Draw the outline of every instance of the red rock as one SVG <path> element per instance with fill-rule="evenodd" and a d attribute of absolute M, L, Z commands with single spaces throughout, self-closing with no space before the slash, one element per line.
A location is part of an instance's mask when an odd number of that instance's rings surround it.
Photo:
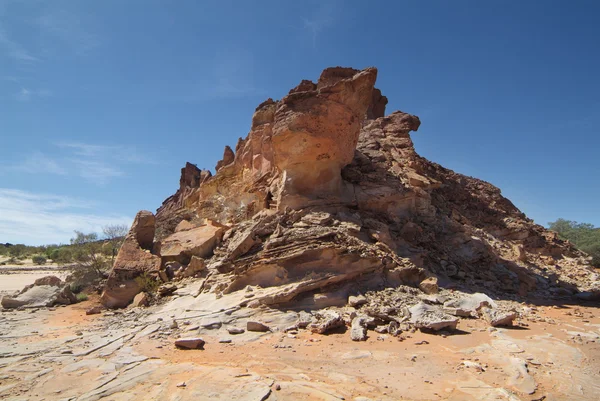
<path fill-rule="evenodd" d="M 122 308 L 128 305 L 142 289 L 140 283 L 135 279 L 142 274 L 157 277 L 161 264 L 161 258 L 149 252 L 153 247 L 153 241 L 155 230 L 155 219 L 153 213 L 146 211 L 139 211 L 118 254 L 100 299 L 103 305 L 110 308 Z"/>
<path fill-rule="evenodd" d="M 219 224 L 208 220 L 207 224 L 185 231 L 178 231 L 164 239 L 160 243 L 159 252 L 163 261 L 177 261 L 184 264 L 188 263 L 192 256 L 204 258 L 209 257 L 212 253 L 214 249 L 220 242 L 226 227 Z"/>
<path fill-rule="evenodd" d="M 177 348 L 184 349 L 203 349 L 205 342 L 202 338 L 182 338 L 175 340 L 175 345 Z"/>
<path fill-rule="evenodd" d="M 324 71 L 317 86 L 318 91 L 293 93 L 283 98 L 275 114 L 275 120 L 272 137 L 274 166 L 282 173 L 282 186 L 278 202 L 280 208 L 287 206 L 295 208 L 307 203 L 306 199 L 329 197 L 339 198 L 341 189 L 341 169 L 352 161 L 360 130 L 361 123 L 371 100 L 371 94 L 377 73 L 377 69 L 371 68 L 360 72 L 349 69 Z"/>
<path fill-rule="evenodd" d="M 137 307 L 148 306 L 149 304 L 149 298 L 148 294 L 144 292 L 140 292 L 135 296 L 131 305 L 133 307 Z"/>
<path fill-rule="evenodd" d="M 216 166 L 216 171 L 219 171 L 222 167 L 227 166 L 234 162 L 235 157 L 234 153 L 230 147 L 226 145 L 224 152 L 222 160 L 219 161 Z"/>

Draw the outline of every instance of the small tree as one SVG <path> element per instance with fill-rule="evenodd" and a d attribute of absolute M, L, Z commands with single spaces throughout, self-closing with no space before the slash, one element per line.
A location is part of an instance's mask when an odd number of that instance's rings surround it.
<path fill-rule="evenodd" d="M 129 229 L 127 225 L 121 224 L 114 225 L 108 225 L 103 227 L 104 238 L 110 243 L 111 265 L 115 264 L 114 263 L 114 259 L 120 248 L 127 234 Z"/>
<path fill-rule="evenodd" d="M 563 219 L 559 219 L 554 222 L 549 222 L 549 228 L 557 232 L 561 238 L 571 241 L 576 247 L 592 256 L 592 264 L 595 266 L 600 268 L 600 227 L 594 227 L 594 225 L 589 223 L 580 223 Z"/>
<path fill-rule="evenodd" d="M 95 271 L 100 277 L 107 270 L 108 264 L 102 253 L 102 244 L 98 239 L 97 233 L 93 233 L 85 234 L 79 231 L 75 231 L 76 236 L 70 240 L 73 258 L 77 263 L 76 268 Z"/>

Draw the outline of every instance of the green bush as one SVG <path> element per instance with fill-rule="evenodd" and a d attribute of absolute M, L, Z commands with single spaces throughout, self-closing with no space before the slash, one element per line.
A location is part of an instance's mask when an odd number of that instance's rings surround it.
<path fill-rule="evenodd" d="M 70 250 L 66 247 L 62 247 L 60 248 L 56 248 L 49 252 L 49 256 L 51 260 L 52 259 L 54 263 L 68 263 L 72 262 L 72 254 Z"/>
<path fill-rule="evenodd" d="M 84 293 L 80 293 L 76 295 L 76 298 L 79 303 L 80 302 L 88 300 L 88 295 Z"/>
<path fill-rule="evenodd" d="M 549 222 L 549 228 L 552 230 L 557 232 L 561 238 L 566 239 L 573 243 L 580 250 L 589 254 L 592 258 L 592 264 L 596 267 L 600 268 L 600 227 L 594 227 L 594 225 L 589 223 L 580 223 L 563 219 L 559 219 L 554 222 Z"/>
<path fill-rule="evenodd" d="M 46 257 L 42 255 L 34 255 L 32 258 L 32 262 L 38 265 L 42 265 L 46 263 L 47 261 Z"/>
<path fill-rule="evenodd" d="M 70 284 L 70 290 L 75 294 L 77 294 L 81 292 L 83 288 L 82 284 L 77 282 L 74 282 Z"/>
<path fill-rule="evenodd" d="M 135 277 L 135 282 L 140 286 L 142 291 L 146 292 L 151 293 L 155 292 L 158 288 L 160 284 L 156 279 L 156 278 L 146 273 L 144 273 L 136 278 Z"/>

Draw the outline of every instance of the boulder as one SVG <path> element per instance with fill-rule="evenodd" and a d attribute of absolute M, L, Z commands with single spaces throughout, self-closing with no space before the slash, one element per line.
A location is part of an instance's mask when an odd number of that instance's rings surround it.
<path fill-rule="evenodd" d="M 361 306 L 367 303 L 368 301 L 367 299 L 363 294 L 355 296 L 350 296 L 348 299 L 348 304 L 353 307 L 356 307 Z"/>
<path fill-rule="evenodd" d="M 416 328 L 433 330 L 438 331 L 445 328 L 452 329 L 456 329 L 459 320 L 456 317 L 446 314 L 441 308 L 425 304 L 426 303 L 421 302 L 408 309 L 411 316 L 410 321 Z"/>
<path fill-rule="evenodd" d="M 226 227 L 210 220 L 206 224 L 192 229 L 176 232 L 162 240 L 157 250 L 164 262 L 171 261 L 177 261 L 183 264 L 187 264 L 193 256 L 204 258 L 211 256 L 215 247 L 220 243 Z"/>
<path fill-rule="evenodd" d="M 271 330 L 268 326 L 263 323 L 256 321 L 248 321 L 247 324 L 247 328 L 246 326 L 247 331 L 256 332 L 267 332 Z"/>
<path fill-rule="evenodd" d="M 358 316 L 360 317 L 356 317 L 352 320 L 350 334 L 352 341 L 365 341 L 367 338 L 367 325 L 369 320 L 373 320 L 367 317 L 363 316 Z"/>
<path fill-rule="evenodd" d="M 104 309 L 104 307 L 100 306 L 94 306 L 94 307 L 87 309 L 85 313 L 88 315 L 100 314 Z"/>
<path fill-rule="evenodd" d="M 496 309 L 488 308 L 482 308 L 482 314 L 484 318 L 490 325 L 494 327 L 503 326 L 512 326 L 514 321 L 517 317 L 517 313 L 513 311 L 501 311 Z"/>
<path fill-rule="evenodd" d="M 63 282 L 58 278 L 54 276 L 48 276 L 36 280 L 34 284 L 27 286 L 16 296 L 4 296 L 0 302 L 2 307 L 8 309 L 23 307 L 29 308 L 33 307 L 52 306 L 58 304 L 69 304 L 76 303 L 77 299 L 71 291 L 69 286 Z"/>
<path fill-rule="evenodd" d="M 139 307 L 148 306 L 149 304 L 149 298 L 148 294 L 144 292 L 140 292 L 135 296 L 131 305 L 133 307 Z"/>
<path fill-rule="evenodd" d="M 496 307 L 496 305 L 492 299 L 483 293 L 475 293 L 468 296 L 462 297 L 457 299 L 448 301 L 444 303 L 444 311 L 455 316 L 468 317 L 477 317 L 480 309 L 484 307 Z"/>
<path fill-rule="evenodd" d="M 337 312 L 330 310 L 326 310 L 322 311 L 318 311 L 313 313 L 313 320 L 308 327 L 312 333 L 324 334 L 326 333 L 344 326 L 345 324 L 343 319 L 341 315 Z"/>
<path fill-rule="evenodd" d="M 245 331 L 245 329 L 236 327 L 229 327 L 227 330 L 229 334 L 234 335 L 243 334 Z"/>
<path fill-rule="evenodd" d="M 161 296 L 168 296 L 174 293 L 178 288 L 175 284 L 170 283 L 167 283 L 160 285 L 158 289 L 158 294 Z"/>
<path fill-rule="evenodd" d="M 125 308 L 143 288 L 143 283 L 135 278 L 145 274 L 151 279 L 158 276 L 161 264 L 161 258 L 151 253 L 155 230 L 155 217 L 150 211 L 139 211 L 120 249 L 100 299 L 103 305 L 110 308 Z"/>
<path fill-rule="evenodd" d="M 206 269 L 206 265 L 204 259 L 196 256 L 192 256 L 190 261 L 188 265 L 183 267 L 179 275 L 181 277 L 192 277 Z"/>
<path fill-rule="evenodd" d="M 175 340 L 175 345 L 177 348 L 184 349 L 203 349 L 205 342 L 202 338 L 195 337 L 193 338 L 182 338 Z"/>
<path fill-rule="evenodd" d="M 429 294 L 436 294 L 438 291 L 438 282 L 437 278 L 433 277 L 429 277 L 421 282 L 419 285 L 419 287 L 424 293 Z"/>

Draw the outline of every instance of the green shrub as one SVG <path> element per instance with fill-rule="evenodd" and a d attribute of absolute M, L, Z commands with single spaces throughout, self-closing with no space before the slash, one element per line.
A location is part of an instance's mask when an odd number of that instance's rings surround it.
<path fill-rule="evenodd" d="M 84 293 L 80 293 L 76 295 L 76 298 L 79 303 L 80 302 L 88 300 L 88 295 Z"/>
<path fill-rule="evenodd" d="M 554 222 L 549 222 L 549 228 L 552 230 L 557 232 L 561 238 L 566 239 L 573 243 L 576 247 L 587 254 L 592 257 L 592 264 L 596 267 L 600 268 L 600 227 L 594 227 L 594 225 L 589 223 L 580 223 L 563 219 L 559 219 Z"/>
<path fill-rule="evenodd" d="M 70 284 L 70 290 L 75 294 L 77 294 L 81 292 L 83 288 L 82 284 L 77 282 L 74 282 Z"/>
<path fill-rule="evenodd" d="M 155 292 L 158 288 L 160 284 L 156 279 L 156 278 L 146 273 L 144 273 L 136 278 L 135 277 L 135 282 L 140 286 L 142 291 L 146 292 L 151 293 Z"/>
<path fill-rule="evenodd" d="M 32 258 L 33 263 L 37 264 L 38 265 L 42 265 L 46 263 L 47 261 L 46 257 L 42 255 L 34 255 Z"/>

